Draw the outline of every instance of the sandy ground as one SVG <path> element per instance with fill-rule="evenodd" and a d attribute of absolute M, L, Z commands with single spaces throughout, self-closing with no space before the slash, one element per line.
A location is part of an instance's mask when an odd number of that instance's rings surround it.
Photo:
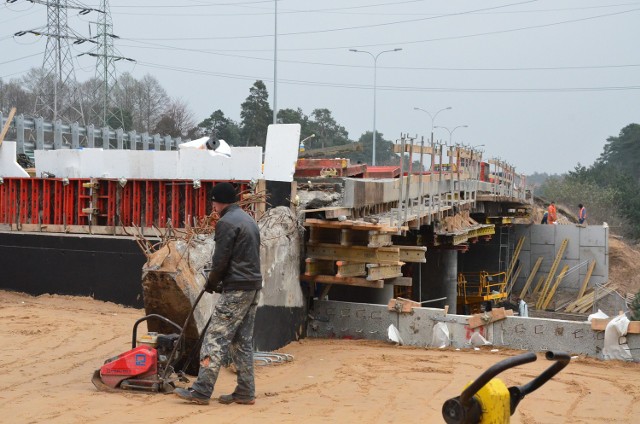
<path fill-rule="evenodd" d="M 91 374 L 105 359 L 129 349 L 132 322 L 143 315 L 143 311 L 79 297 L 47 296 L 33 297 L 17 293 L 0 291 L 0 336 L 2 340 L 0 363 L 0 423 L 122 423 L 145 422 L 174 423 L 300 423 L 347 423 L 443 422 L 440 411 L 444 400 L 459 394 L 463 386 L 495 362 L 518 353 L 514 351 L 464 351 L 409 348 L 364 341 L 306 339 L 287 346 L 280 351 L 294 355 L 293 363 L 258 367 L 256 373 L 258 398 L 255 406 L 211 404 L 205 407 L 184 403 L 173 395 L 97 392 L 90 380 Z M 640 364 L 613 362 L 607 363 L 581 357 L 576 359 L 556 378 L 523 400 L 512 419 L 511 423 L 636 423 L 640 414 Z M 540 355 L 538 361 L 504 372 L 501 376 L 508 386 L 525 384 L 551 364 Z M 223 369 L 214 395 L 229 392 L 234 388 L 235 374 Z"/>

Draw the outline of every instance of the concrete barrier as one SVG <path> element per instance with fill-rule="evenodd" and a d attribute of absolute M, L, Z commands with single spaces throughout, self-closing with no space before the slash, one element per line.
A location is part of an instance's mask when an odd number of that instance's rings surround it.
<path fill-rule="evenodd" d="M 387 333 L 389 325 L 393 324 L 398 330 L 404 344 L 413 346 L 426 347 L 430 346 L 434 326 L 440 322 L 445 322 L 450 334 L 451 346 L 457 348 L 471 348 L 469 341 L 474 333 L 478 333 L 495 346 L 536 352 L 551 350 L 602 358 L 601 353 L 604 341 L 604 332 L 591 330 L 590 323 L 561 320 L 537 318 L 510 317 L 472 330 L 467 325 L 468 316 L 445 314 L 443 309 L 427 308 L 414 308 L 411 314 L 400 314 L 388 310 L 386 305 L 379 305 L 332 301 L 315 301 L 313 307 L 307 333 L 308 337 L 325 338 L 349 338 L 388 341 Z M 629 334 L 627 341 L 634 359 L 640 361 L 640 334 Z"/>

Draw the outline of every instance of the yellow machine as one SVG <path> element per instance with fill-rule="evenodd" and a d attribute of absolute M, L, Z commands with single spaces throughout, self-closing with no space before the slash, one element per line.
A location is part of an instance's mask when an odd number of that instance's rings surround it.
<path fill-rule="evenodd" d="M 537 377 L 528 383 L 522 386 L 507 387 L 501 380 L 494 377 L 503 371 L 510 368 L 527 363 L 534 362 L 537 358 L 536 353 L 530 352 L 503 360 L 489 368 L 474 381 L 467 385 L 460 396 L 447 400 L 444 404 L 442 410 L 444 420 L 448 424 L 508 424 L 520 401 L 527 395 L 540 387 L 568 365 L 570 358 L 566 353 L 548 351 L 545 355 L 546 359 L 556 362 Z"/>
<path fill-rule="evenodd" d="M 507 282 L 505 272 L 490 274 L 485 271 L 473 273 L 458 273 L 457 298 L 458 310 L 469 314 L 481 312 L 480 307 L 483 303 L 500 301 L 507 298 L 506 288 Z"/>

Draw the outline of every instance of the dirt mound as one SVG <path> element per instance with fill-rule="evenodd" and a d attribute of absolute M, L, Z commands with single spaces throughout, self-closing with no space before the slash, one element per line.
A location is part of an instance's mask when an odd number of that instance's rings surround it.
<path fill-rule="evenodd" d="M 640 251 L 637 246 L 632 246 L 613 236 L 609 238 L 609 284 L 617 290 L 620 294 L 624 296 L 629 293 L 634 294 L 640 292 Z"/>

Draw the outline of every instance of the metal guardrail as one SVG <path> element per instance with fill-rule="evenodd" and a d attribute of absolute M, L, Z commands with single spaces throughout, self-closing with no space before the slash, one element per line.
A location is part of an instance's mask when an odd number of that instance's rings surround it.
<path fill-rule="evenodd" d="M 88 148 L 143 150 L 177 150 L 178 146 L 182 141 L 181 137 L 175 138 L 158 134 L 150 135 L 146 132 L 139 134 L 135 131 L 126 132 L 122 129 L 113 130 L 107 127 L 99 128 L 93 125 L 81 126 L 77 123 L 66 124 L 59 120 L 55 122 L 47 122 L 42 118 L 30 118 L 22 114 L 16 116 L 12 122 L 7 139 L 14 139 L 17 143 L 17 153 L 29 154 L 36 150 L 75 149 Z M 0 112 L 0 129 L 8 118 Z"/>

